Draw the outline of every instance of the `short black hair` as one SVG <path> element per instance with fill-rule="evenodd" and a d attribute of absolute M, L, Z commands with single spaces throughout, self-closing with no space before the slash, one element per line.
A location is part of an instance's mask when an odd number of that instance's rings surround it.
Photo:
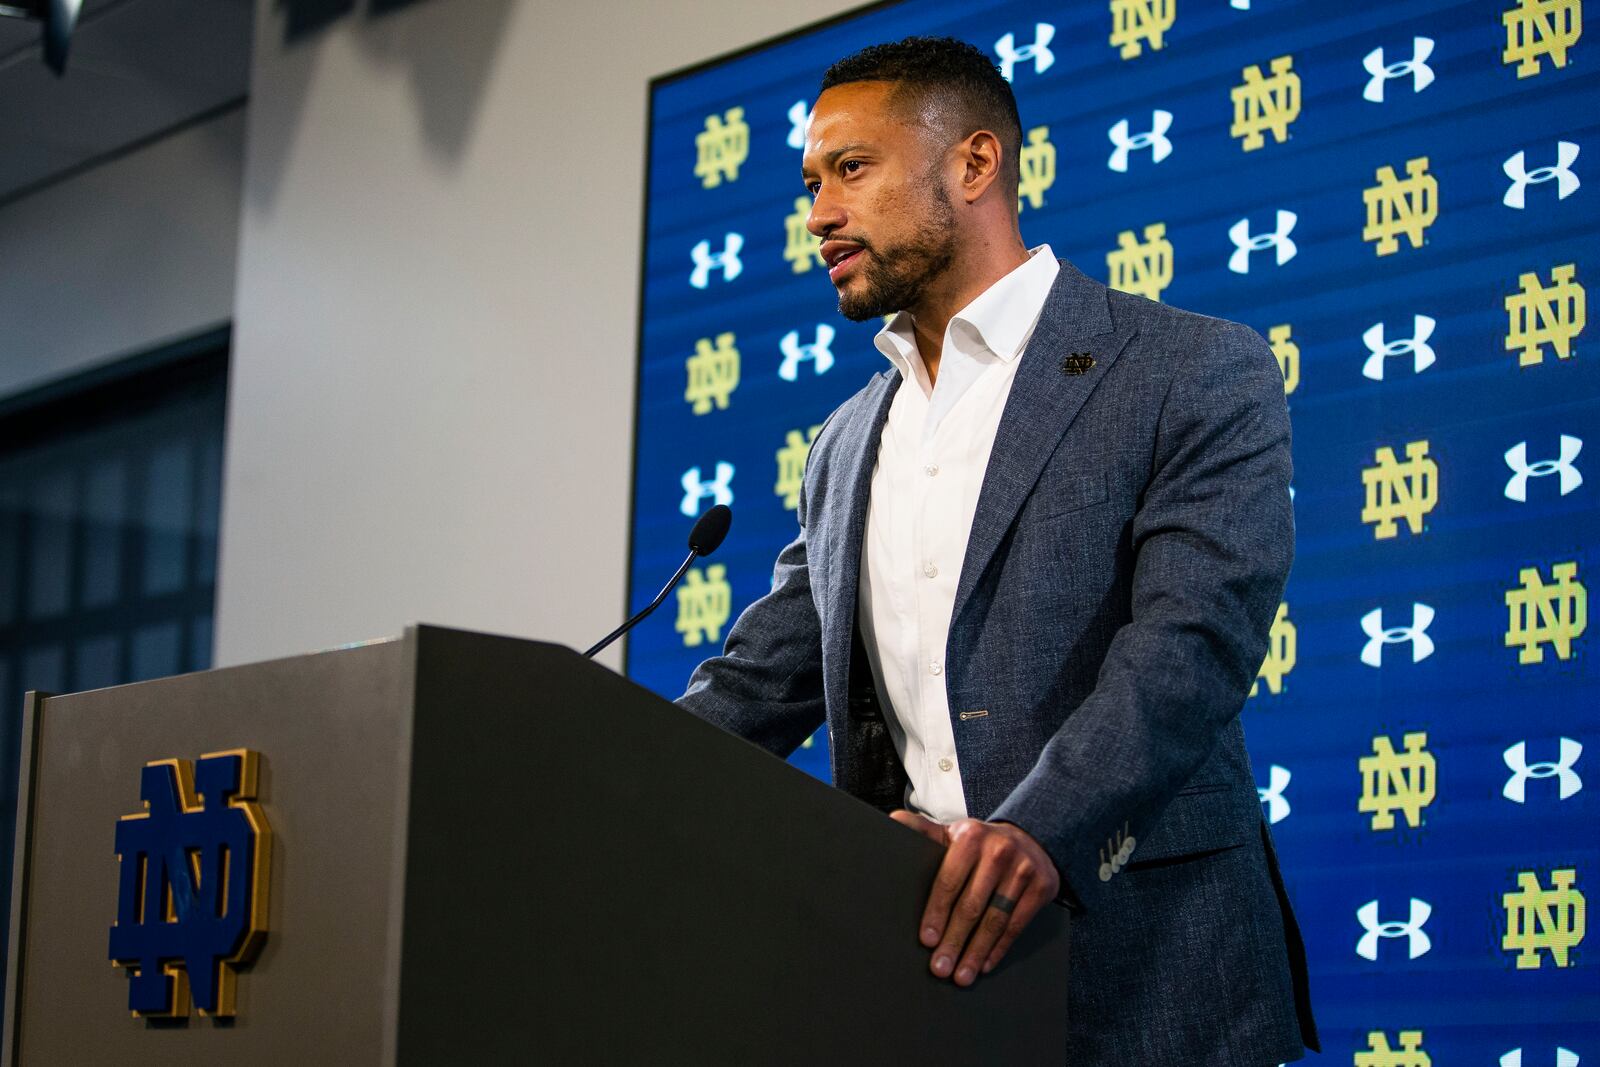
<path fill-rule="evenodd" d="M 990 129 L 999 138 L 1002 149 L 1002 172 L 1014 186 L 1019 174 L 1019 154 L 1022 135 L 1020 117 L 1010 83 L 1004 79 L 994 61 L 975 46 L 953 38 L 913 36 L 894 42 L 869 46 L 832 64 L 822 78 L 821 91 L 852 82 L 881 81 L 896 83 L 895 96 L 903 96 L 918 105 L 931 100 L 940 105 L 950 127 L 946 132 L 953 143 L 980 129 Z"/>

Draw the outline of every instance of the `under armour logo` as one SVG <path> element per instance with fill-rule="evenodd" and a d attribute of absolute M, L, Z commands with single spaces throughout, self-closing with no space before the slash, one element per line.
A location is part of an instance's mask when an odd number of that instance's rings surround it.
<path fill-rule="evenodd" d="M 836 334 L 834 327 L 825 323 L 816 325 L 814 342 L 801 345 L 798 331 L 791 330 L 780 339 L 779 346 L 784 358 L 778 373 L 783 380 L 793 382 L 798 379 L 800 362 L 812 361 L 815 374 L 821 376 L 834 366 L 835 359 L 830 346 Z"/>
<path fill-rule="evenodd" d="M 1357 919 L 1366 931 L 1358 940 L 1356 950 L 1358 955 L 1370 961 L 1377 961 L 1380 939 L 1404 937 L 1408 939 L 1409 959 L 1415 959 L 1431 950 L 1431 939 L 1422 928 L 1431 916 L 1432 908 L 1428 902 L 1411 897 L 1409 919 L 1405 922 L 1394 921 L 1384 922 L 1379 921 L 1379 902 L 1375 899 L 1357 909 Z"/>
<path fill-rule="evenodd" d="M 707 288 L 712 270 L 721 269 L 724 281 L 730 282 L 739 276 L 743 268 L 739 255 L 744 243 L 743 235 L 728 231 L 725 235 L 723 252 L 712 254 L 709 240 L 701 240 L 690 250 L 694 265 L 689 283 L 698 290 Z"/>
<path fill-rule="evenodd" d="M 1411 354 L 1414 373 L 1420 373 L 1436 361 L 1435 353 L 1428 342 L 1436 326 L 1436 319 L 1422 315 L 1413 315 L 1413 337 L 1385 341 L 1385 323 L 1377 323 L 1363 332 L 1362 339 L 1370 353 L 1363 366 L 1362 375 L 1373 380 L 1383 380 L 1385 358 Z"/>
<path fill-rule="evenodd" d="M 716 465 L 716 478 L 710 481 L 701 481 L 701 467 L 695 466 L 687 469 L 682 476 L 681 483 L 684 493 L 679 512 L 688 517 L 696 517 L 700 512 L 699 502 L 707 497 L 713 498 L 713 503 L 729 506 L 733 503 L 734 495 L 731 489 L 731 481 L 735 473 L 735 465 L 720 460 Z"/>
<path fill-rule="evenodd" d="M 1583 441 L 1578 437 L 1562 434 L 1560 438 L 1560 451 L 1557 459 L 1529 463 L 1526 458 L 1527 442 L 1520 442 L 1505 452 L 1504 457 L 1507 466 L 1514 472 L 1505 485 L 1504 496 L 1518 502 L 1526 502 L 1528 479 L 1559 474 L 1559 495 L 1565 496 L 1583 484 L 1582 473 L 1572 464 L 1581 452 Z"/>
<path fill-rule="evenodd" d="M 1274 249 L 1277 266 L 1281 266 L 1297 254 L 1297 246 L 1289 235 L 1297 222 L 1297 213 L 1280 209 L 1276 213 L 1276 228 L 1272 232 L 1256 235 L 1251 234 L 1248 218 L 1242 218 L 1230 227 L 1228 235 L 1236 247 L 1228 262 L 1229 270 L 1235 273 L 1246 274 L 1249 270 L 1251 252 Z"/>
<path fill-rule="evenodd" d="M 1564 800 L 1580 791 L 1583 785 L 1581 778 L 1573 768 L 1582 753 L 1582 744 L 1575 740 L 1563 736 L 1559 742 L 1559 760 L 1528 764 L 1526 757 L 1526 742 L 1519 742 L 1507 748 L 1503 755 L 1504 762 L 1513 773 L 1503 787 L 1503 794 L 1507 799 L 1519 804 L 1524 803 L 1526 786 L 1529 780 L 1556 777 L 1559 781 L 1559 799 Z"/>
<path fill-rule="evenodd" d="M 1503 171 L 1513 180 L 1503 197 L 1503 205 L 1521 210 L 1525 207 L 1525 194 L 1528 186 L 1552 180 L 1557 181 L 1557 199 L 1565 199 L 1581 186 L 1580 178 L 1570 169 L 1580 153 L 1579 144 L 1567 141 L 1558 141 L 1556 165 L 1537 168 L 1531 171 L 1526 169 L 1524 151 L 1518 151 L 1503 162 Z"/>
<path fill-rule="evenodd" d="M 1411 59 L 1385 65 L 1384 50 L 1381 46 L 1372 50 L 1363 59 L 1362 63 L 1370 76 L 1362 95 L 1368 102 L 1383 103 L 1386 80 L 1412 76 L 1414 93 L 1419 93 L 1434 81 L 1435 74 L 1427 62 L 1433 51 L 1435 42 L 1430 38 L 1415 36 L 1413 40 L 1413 53 Z"/>
<path fill-rule="evenodd" d="M 1580 1067 L 1580 1054 L 1559 1046 L 1555 1049 L 1554 1067 Z M 1502 1054 L 1499 1060 L 1499 1067 L 1524 1067 L 1522 1055 L 1523 1048 L 1519 1047 Z"/>
<path fill-rule="evenodd" d="M 1382 608 L 1375 609 L 1363 616 L 1360 621 L 1361 628 L 1369 636 L 1359 656 L 1362 663 L 1375 668 L 1382 667 L 1384 645 L 1412 642 L 1412 662 L 1419 662 L 1432 654 L 1435 646 L 1427 631 L 1435 617 L 1435 609 L 1428 605 L 1414 602 L 1411 626 L 1384 627 Z"/>
<path fill-rule="evenodd" d="M 1016 48 L 1014 35 L 1008 32 L 996 42 L 995 49 L 1000 58 L 1000 70 L 1004 79 L 1012 82 L 1016 64 L 1033 61 L 1035 74 L 1041 74 L 1054 63 L 1055 57 L 1049 46 L 1055 34 L 1055 26 L 1039 21 L 1036 25 L 1034 42 L 1021 48 Z"/>
<path fill-rule="evenodd" d="M 801 99 L 792 104 L 786 113 L 791 124 L 791 128 L 787 136 L 787 143 L 789 147 L 799 150 L 804 148 L 805 138 L 813 114 L 805 99 Z"/>
<path fill-rule="evenodd" d="M 1258 786 L 1258 795 L 1261 803 L 1265 805 L 1269 824 L 1276 824 L 1289 816 L 1292 810 L 1290 804 L 1283 794 L 1291 779 L 1291 773 L 1284 767 L 1274 764 L 1269 767 L 1268 785 L 1264 787 Z"/>
<path fill-rule="evenodd" d="M 1160 163 L 1170 155 L 1173 147 L 1170 139 L 1166 136 L 1173 122 L 1173 113 L 1158 109 L 1151 112 L 1151 129 L 1131 136 L 1129 119 L 1123 118 L 1108 129 L 1108 137 L 1115 146 L 1107 162 L 1108 168 L 1123 174 L 1127 171 L 1129 154 L 1134 151 L 1150 148 L 1152 163 Z"/>

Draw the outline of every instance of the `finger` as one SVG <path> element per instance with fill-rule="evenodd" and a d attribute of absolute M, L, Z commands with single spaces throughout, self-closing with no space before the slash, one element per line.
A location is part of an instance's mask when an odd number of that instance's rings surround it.
<path fill-rule="evenodd" d="M 945 826 L 919 814 L 901 809 L 890 812 L 889 817 L 900 824 L 916 830 L 937 844 L 943 845 L 946 841 Z"/>
<path fill-rule="evenodd" d="M 1000 878 L 955 970 L 955 983 L 964 986 L 975 981 L 981 969 L 987 972 L 987 963 L 1002 936 L 1007 932 L 1015 920 L 1015 913 L 1037 875 L 1028 857 L 1020 857 Z"/>
<path fill-rule="evenodd" d="M 1008 837 L 991 832 L 981 834 L 975 831 L 970 836 L 980 843 L 980 857 L 950 915 L 950 919 L 939 945 L 934 951 L 932 970 L 941 977 L 952 975 L 970 937 L 984 918 L 992 894 L 1018 858 L 1018 848 Z M 973 964 L 967 982 L 976 976 L 977 964 Z"/>
<path fill-rule="evenodd" d="M 950 919 L 951 909 L 979 858 L 979 842 L 970 827 L 981 825 L 970 820 L 964 820 L 944 829 L 949 843 L 929 896 L 921 922 L 921 941 L 928 949 L 938 945 Z"/>
<path fill-rule="evenodd" d="M 990 972 L 999 964 L 1022 931 L 1054 894 L 1045 884 L 1045 880 L 1036 876 L 1017 899 L 1017 904 L 1009 917 L 1009 922 L 988 954 L 981 971 L 986 974 Z"/>

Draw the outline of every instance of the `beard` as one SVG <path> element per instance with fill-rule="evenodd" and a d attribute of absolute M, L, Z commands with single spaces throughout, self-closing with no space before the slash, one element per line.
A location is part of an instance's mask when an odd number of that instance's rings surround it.
<path fill-rule="evenodd" d="M 942 184 L 935 179 L 929 182 L 931 193 L 928 212 L 915 229 L 916 236 L 904 242 L 879 249 L 864 238 L 855 239 L 868 259 L 863 265 L 859 286 L 855 290 L 841 289 L 839 293 L 839 311 L 848 320 L 859 322 L 897 312 L 915 304 L 932 281 L 948 269 L 955 257 L 955 215 L 947 193 Z"/>

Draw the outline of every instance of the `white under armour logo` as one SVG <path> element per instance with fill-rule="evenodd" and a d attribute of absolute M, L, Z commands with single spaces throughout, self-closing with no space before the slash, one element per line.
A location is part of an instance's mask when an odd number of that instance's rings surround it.
<path fill-rule="evenodd" d="M 1582 473 L 1573 465 L 1583 446 L 1582 439 L 1562 433 L 1560 440 L 1559 458 L 1529 463 L 1526 458 L 1527 441 L 1520 442 L 1505 452 L 1504 458 L 1508 467 L 1514 472 L 1505 485 L 1504 496 L 1518 502 L 1526 502 L 1528 479 L 1559 474 L 1559 495 L 1566 496 L 1583 484 Z"/>
<path fill-rule="evenodd" d="M 787 143 L 789 147 L 799 150 L 804 148 L 805 138 L 813 113 L 809 108 L 804 98 L 795 102 L 787 111 L 787 116 L 792 126 L 787 137 Z"/>
<path fill-rule="evenodd" d="M 1356 913 L 1358 920 L 1366 931 L 1357 941 L 1356 953 L 1369 961 L 1377 960 L 1379 940 L 1406 936 L 1408 940 L 1409 959 L 1415 959 L 1431 950 L 1431 939 L 1422 928 L 1431 916 L 1432 908 L 1428 902 L 1411 897 L 1409 920 L 1403 923 L 1398 921 L 1380 922 L 1379 917 L 1379 902 L 1375 899 L 1361 906 Z"/>
<path fill-rule="evenodd" d="M 1108 129 L 1108 137 L 1115 146 L 1107 162 L 1108 169 L 1119 172 L 1127 172 L 1130 152 L 1150 148 L 1152 163 L 1159 163 L 1170 155 L 1173 147 L 1170 139 L 1166 136 L 1173 122 L 1173 114 L 1169 111 L 1157 109 L 1151 112 L 1151 129 L 1131 136 L 1129 119 L 1123 118 Z"/>
<path fill-rule="evenodd" d="M 1228 268 L 1235 273 L 1245 274 L 1249 272 L 1250 252 L 1275 249 L 1276 264 L 1281 266 L 1296 255 L 1297 247 L 1289 235 L 1298 221 L 1296 213 L 1280 209 L 1276 213 L 1276 227 L 1274 231 L 1258 235 L 1251 235 L 1248 218 L 1242 218 L 1230 227 L 1228 235 L 1236 247 L 1229 259 Z"/>
<path fill-rule="evenodd" d="M 815 374 L 820 376 L 833 367 L 835 359 L 830 347 L 837 331 L 831 325 L 823 323 L 816 326 L 814 342 L 801 345 L 798 331 L 791 330 L 780 339 L 779 346 L 784 358 L 777 373 L 783 380 L 793 382 L 798 379 L 800 362 L 812 361 Z"/>
<path fill-rule="evenodd" d="M 1502 198 L 1505 205 L 1519 210 L 1524 208 L 1527 186 L 1553 180 L 1557 181 L 1557 199 L 1565 199 L 1581 186 L 1580 178 L 1570 169 L 1580 153 L 1580 146 L 1574 142 L 1559 141 L 1557 147 L 1557 163 L 1552 166 L 1539 167 L 1531 171 L 1526 169 L 1525 152 L 1520 150 L 1504 161 L 1503 170 L 1513 181 Z"/>
<path fill-rule="evenodd" d="M 1363 65 L 1370 76 L 1362 95 L 1365 101 L 1383 103 L 1386 80 L 1408 76 L 1413 78 L 1413 93 L 1419 93 L 1434 81 L 1435 74 L 1427 62 L 1433 51 L 1435 42 L 1430 38 L 1415 36 L 1413 40 L 1413 53 L 1411 59 L 1385 65 L 1384 50 L 1381 46 L 1372 50 L 1363 59 Z"/>
<path fill-rule="evenodd" d="M 1283 794 L 1291 779 L 1291 773 L 1284 767 L 1274 764 L 1269 767 L 1268 785 L 1264 788 L 1258 786 L 1258 793 L 1261 803 L 1266 805 L 1269 824 L 1276 824 L 1288 817 L 1292 810 L 1290 804 Z"/>
<path fill-rule="evenodd" d="M 1370 353 L 1363 366 L 1362 375 L 1373 380 L 1383 380 L 1385 358 L 1411 354 L 1414 373 L 1420 373 L 1436 361 L 1435 352 L 1428 343 L 1436 326 L 1436 319 L 1422 315 L 1413 315 L 1413 336 L 1385 342 L 1385 323 L 1377 323 L 1363 332 L 1362 339 Z"/>
<path fill-rule="evenodd" d="M 1020 48 L 1016 48 L 1014 35 L 1008 32 L 996 42 L 995 49 L 1000 58 L 1000 70 L 1005 81 L 1012 81 L 1016 64 L 1033 61 L 1035 74 L 1041 74 L 1054 63 L 1055 57 L 1049 46 L 1055 34 L 1055 26 L 1039 21 L 1036 25 L 1034 42 Z"/>
<path fill-rule="evenodd" d="M 707 497 L 712 497 L 715 504 L 731 506 L 735 498 L 731 488 L 731 481 L 735 473 L 735 465 L 720 460 L 716 465 L 716 478 L 710 481 L 701 481 L 701 467 L 695 466 L 687 469 L 682 476 L 681 482 L 684 492 L 679 511 L 687 517 L 694 517 L 700 513 L 699 501 Z"/>
<path fill-rule="evenodd" d="M 1583 786 L 1581 778 L 1573 768 L 1582 753 L 1582 745 L 1577 740 L 1561 737 L 1559 743 L 1559 760 L 1528 764 L 1526 757 L 1526 742 L 1517 742 L 1506 749 L 1503 755 L 1504 763 L 1514 772 L 1503 787 L 1503 796 L 1518 804 L 1523 804 L 1528 780 L 1555 777 L 1559 779 L 1559 799 L 1564 800 L 1580 791 Z"/>
<path fill-rule="evenodd" d="M 690 280 L 691 285 L 698 289 L 706 289 L 712 270 L 721 269 L 724 281 L 732 282 L 744 269 L 739 255 L 744 243 L 743 235 L 735 232 L 725 233 L 723 252 L 712 254 L 709 240 L 701 240 L 692 248 L 691 253 L 694 264 Z"/>
<path fill-rule="evenodd" d="M 1580 1058 L 1579 1054 L 1563 1047 L 1558 1046 L 1555 1051 L 1555 1067 L 1580 1067 Z M 1523 1067 L 1522 1048 L 1518 1047 L 1503 1054 L 1499 1060 L 1499 1067 Z"/>
<path fill-rule="evenodd" d="M 1369 638 L 1360 655 L 1361 662 L 1376 669 L 1382 666 L 1383 647 L 1388 644 L 1412 642 L 1412 662 L 1418 662 L 1432 654 L 1435 646 L 1426 631 L 1435 618 L 1435 610 L 1429 605 L 1413 602 L 1411 626 L 1384 627 L 1382 608 L 1374 609 L 1361 618 L 1360 625 Z"/>

